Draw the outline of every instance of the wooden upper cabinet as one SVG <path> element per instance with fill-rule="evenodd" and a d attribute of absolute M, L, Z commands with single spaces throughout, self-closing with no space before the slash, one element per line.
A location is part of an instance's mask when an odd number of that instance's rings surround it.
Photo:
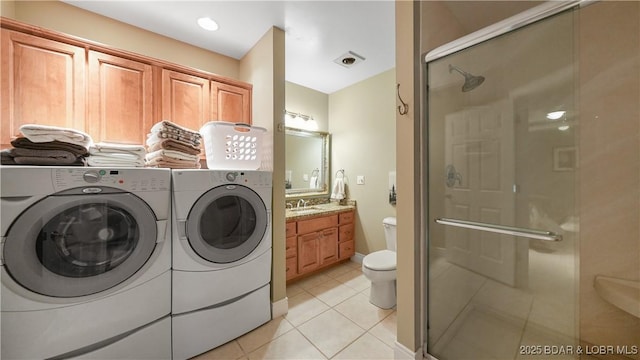
<path fill-rule="evenodd" d="M 104 141 L 144 145 L 148 133 L 155 122 L 169 120 L 197 132 L 206 122 L 219 120 L 251 124 L 251 104 L 252 88 L 250 84 L 102 45 L 8 19 L 2 18 L 0 86 L 1 97 L 0 122 L 0 148 L 9 148 L 11 139 L 17 137 L 21 124 L 32 123 L 77 129 L 89 133 L 95 142 Z"/>
<path fill-rule="evenodd" d="M 145 144 L 147 134 L 153 124 L 153 69 L 151 65 L 94 51 L 89 52 L 88 125 L 89 133 L 96 142 L 102 141 L 135 144 Z"/>
<path fill-rule="evenodd" d="M 1 59 L 1 105 L 1 148 L 10 147 L 10 140 L 18 135 L 20 126 L 27 123 L 67 127 L 84 131 L 85 109 L 85 81 L 86 57 L 84 48 L 42 38 L 2 28 L 1 37 L 2 44 Z"/>
<path fill-rule="evenodd" d="M 170 70 L 162 69 L 162 103 L 161 120 L 168 120 L 195 131 L 199 131 L 206 122 L 211 121 L 210 100 L 210 88 L 209 79 L 186 74 Z"/>
<path fill-rule="evenodd" d="M 251 124 L 251 92 L 249 89 L 213 81 L 211 83 L 211 95 L 212 120 L 225 121 L 229 122 Z"/>

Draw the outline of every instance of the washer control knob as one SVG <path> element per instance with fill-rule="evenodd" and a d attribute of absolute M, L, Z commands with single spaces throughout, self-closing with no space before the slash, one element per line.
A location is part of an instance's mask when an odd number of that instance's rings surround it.
<path fill-rule="evenodd" d="M 99 173 L 95 171 L 88 171 L 83 174 L 83 178 L 86 182 L 91 183 L 95 183 L 99 181 L 101 177 Z"/>
<path fill-rule="evenodd" d="M 226 174 L 226 179 L 229 181 L 234 182 L 236 180 L 238 173 L 236 172 L 230 172 Z"/>

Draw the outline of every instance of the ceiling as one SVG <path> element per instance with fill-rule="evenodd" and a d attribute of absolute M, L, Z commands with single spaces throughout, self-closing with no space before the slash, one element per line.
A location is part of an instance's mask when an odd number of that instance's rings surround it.
<path fill-rule="evenodd" d="M 395 0 L 290 0 L 286 1 L 208 0 L 190 1 L 168 0 L 63 0 L 68 4 L 202 48 L 240 60 L 273 25 L 285 31 L 286 80 L 321 92 L 329 94 L 395 67 Z M 456 0 L 442 2 L 462 29 L 468 34 L 539 4 L 545 1 Z M 348 68 L 336 64 L 333 60 L 350 51 L 366 59 Z M 219 24 L 219 29 L 213 32 L 202 30 L 195 21 L 202 16 L 209 16 Z"/>
<path fill-rule="evenodd" d="M 222 1 L 86 1 L 64 1 L 71 5 L 221 54 L 240 60 L 273 25 L 285 31 L 286 80 L 328 94 L 395 67 L 395 1 Z M 337 64 L 333 61 L 349 51 L 359 54 L 366 59 L 348 68 Z M 195 21 L 201 16 L 209 16 L 219 24 L 219 30 L 212 32 L 201 29 Z"/>

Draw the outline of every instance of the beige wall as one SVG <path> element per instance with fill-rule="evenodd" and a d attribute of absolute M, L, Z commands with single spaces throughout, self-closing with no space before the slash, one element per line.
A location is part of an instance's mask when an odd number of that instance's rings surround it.
<path fill-rule="evenodd" d="M 4 1 L 0 1 L 0 16 L 11 18 L 15 18 L 15 2 L 12 0 L 2 0 Z"/>
<path fill-rule="evenodd" d="M 579 166 L 580 246 L 580 339 L 588 344 L 627 345 L 640 345 L 640 320 L 604 301 L 594 290 L 593 283 L 596 274 L 631 280 L 640 281 L 640 2 L 611 2 L 594 3 L 579 11 L 577 34 L 579 65 L 579 138 L 580 162 Z M 640 359 L 640 353 L 631 358 Z"/>
<path fill-rule="evenodd" d="M 263 156 L 261 169 L 273 171 L 272 233 L 273 246 L 272 287 L 272 302 L 280 301 L 286 297 L 285 263 L 285 233 L 284 144 L 283 117 L 285 101 L 285 84 L 284 77 L 285 69 L 284 32 L 280 29 L 274 27 L 269 30 L 247 54 L 240 61 L 239 79 L 253 84 L 253 124 L 267 129 L 267 135 L 263 147 L 266 151 Z"/>
<path fill-rule="evenodd" d="M 331 173 L 331 185 L 335 180 L 335 173 L 340 169 L 344 169 L 349 198 L 357 201 L 357 217 L 355 233 L 356 243 L 356 252 L 365 255 L 373 251 L 385 249 L 386 245 L 382 223 L 382 218 L 396 215 L 395 207 L 388 202 L 389 171 L 395 171 L 395 134 L 396 128 L 394 95 L 395 91 L 395 68 L 343 89 L 329 95 L 329 130 L 332 136 Z M 356 185 L 356 175 L 364 175 L 365 185 Z"/>
<path fill-rule="evenodd" d="M 318 124 L 318 131 L 329 132 L 329 117 L 328 113 L 329 109 L 329 95 L 291 82 L 286 82 L 285 86 L 286 90 L 286 110 L 297 113 L 301 113 L 307 115 L 312 116 Z"/>
<path fill-rule="evenodd" d="M 416 71 L 418 65 L 417 58 L 419 49 L 416 48 L 417 32 L 419 24 L 417 3 L 397 0 L 395 9 L 396 25 L 396 83 L 400 84 L 400 93 L 403 100 L 409 106 L 407 115 L 400 115 L 394 106 L 396 122 L 397 221 L 397 341 L 409 351 L 416 352 L 421 348 L 421 310 L 420 300 L 421 288 L 420 265 L 420 220 L 420 186 L 418 162 L 420 158 L 419 143 L 417 139 L 420 135 L 420 99 L 416 94 L 419 84 L 419 77 Z M 393 99 L 397 99 L 394 90 Z M 400 105 L 398 100 L 395 105 Z"/>
<path fill-rule="evenodd" d="M 60 1 L 24 1 L 8 2 L 14 4 L 12 12 L 9 5 L 5 5 L 3 0 L 2 15 L 19 21 L 72 35 L 116 48 L 194 68 L 232 78 L 238 78 L 239 61 L 235 59 L 156 34 L 67 4 Z M 3 13 L 7 7 L 7 14 Z"/>

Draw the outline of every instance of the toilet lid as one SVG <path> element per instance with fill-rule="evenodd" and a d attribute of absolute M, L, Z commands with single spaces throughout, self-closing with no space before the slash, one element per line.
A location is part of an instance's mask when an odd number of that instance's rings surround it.
<path fill-rule="evenodd" d="M 396 253 L 392 251 L 388 250 L 382 250 L 366 255 L 363 260 L 363 265 L 368 268 L 374 270 L 387 271 L 396 269 Z"/>

